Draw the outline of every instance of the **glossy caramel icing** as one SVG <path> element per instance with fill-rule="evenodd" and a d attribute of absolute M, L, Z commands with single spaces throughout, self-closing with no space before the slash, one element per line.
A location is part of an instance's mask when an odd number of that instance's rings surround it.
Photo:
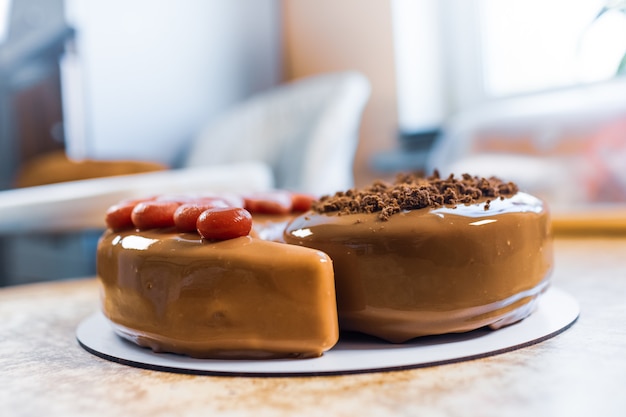
<path fill-rule="evenodd" d="M 140 345 L 158 351 L 178 353 L 201 358 L 249 358 L 316 357 L 332 347 L 338 340 L 338 329 L 332 263 L 327 255 L 319 251 L 267 241 L 248 236 L 217 242 L 203 241 L 196 233 L 181 233 L 170 230 L 155 230 L 107 231 L 100 240 L 97 255 L 98 274 L 102 288 L 103 312 L 114 325 L 118 334 Z"/>
<path fill-rule="evenodd" d="M 553 260 L 548 211 L 539 199 L 519 191 L 511 197 L 454 206 L 430 207 L 397 213 L 384 222 L 377 213 L 342 214 L 309 212 L 294 219 L 286 229 L 284 239 L 286 243 L 318 249 L 328 254 L 333 259 L 340 328 L 347 331 L 356 331 L 372 335 L 394 342 L 401 342 L 420 336 L 467 331 L 486 326 L 497 328 L 521 320 L 532 312 L 538 296 L 547 288 Z"/>

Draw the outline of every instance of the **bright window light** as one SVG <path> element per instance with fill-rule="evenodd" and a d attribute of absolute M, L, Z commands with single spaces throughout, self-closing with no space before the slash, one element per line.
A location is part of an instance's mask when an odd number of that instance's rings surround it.
<path fill-rule="evenodd" d="M 582 1 L 560 0 L 480 0 L 480 28 L 485 95 L 495 97 L 556 88 L 607 79 L 615 75 L 620 61 L 626 51 L 626 14 L 619 11 L 608 12 L 595 19 L 606 4 L 606 0 L 586 0 Z"/>
<path fill-rule="evenodd" d="M 8 37 L 9 21 L 10 8 L 11 4 L 11 0 L 0 0 L 0 44 L 4 43 Z"/>
<path fill-rule="evenodd" d="M 392 5 L 397 73 L 399 126 L 404 130 L 417 131 L 427 129 L 457 113 L 492 100 L 516 95 L 529 94 L 604 81 L 626 73 L 626 0 L 393 0 Z"/>

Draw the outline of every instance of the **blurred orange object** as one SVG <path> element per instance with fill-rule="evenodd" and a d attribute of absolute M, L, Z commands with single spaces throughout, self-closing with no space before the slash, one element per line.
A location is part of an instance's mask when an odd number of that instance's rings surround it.
<path fill-rule="evenodd" d="M 20 170 L 15 181 L 15 186 L 19 188 L 95 178 L 159 171 L 169 169 L 165 165 L 153 162 L 120 160 L 107 161 L 86 159 L 80 161 L 69 159 L 63 151 L 54 151 L 37 156 L 27 161 Z"/>

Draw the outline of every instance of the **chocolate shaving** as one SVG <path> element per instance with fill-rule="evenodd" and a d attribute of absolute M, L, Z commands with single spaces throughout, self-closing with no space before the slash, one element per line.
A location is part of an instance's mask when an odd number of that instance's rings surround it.
<path fill-rule="evenodd" d="M 497 198 L 510 197 L 519 191 L 517 185 L 511 182 L 505 182 L 495 177 L 486 178 L 464 174 L 458 179 L 452 174 L 444 179 L 440 178 L 439 171 L 435 171 L 432 176 L 426 177 L 416 174 L 400 174 L 393 183 L 377 181 L 362 190 L 350 189 L 346 191 L 324 196 L 318 201 L 314 202 L 312 209 L 319 213 L 327 213 L 336 212 L 340 215 L 378 212 L 380 220 L 386 221 L 394 214 L 402 211 L 419 209 L 429 207 L 456 206 L 460 204 L 471 204 L 486 201 L 485 210 L 489 209 L 491 201 Z"/>

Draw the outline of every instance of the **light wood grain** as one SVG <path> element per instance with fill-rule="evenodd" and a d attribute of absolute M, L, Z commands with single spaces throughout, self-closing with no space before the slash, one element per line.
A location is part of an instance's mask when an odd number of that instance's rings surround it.
<path fill-rule="evenodd" d="M 560 235 L 596 235 L 600 234 L 607 235 L 621 235 L 626 236 L 626 204 L 591 204 L 587 206 L 583 205 L 578 205 L 571 208 L 561 208 L 552 212 L 552 224 L 554 232 Z"/>

